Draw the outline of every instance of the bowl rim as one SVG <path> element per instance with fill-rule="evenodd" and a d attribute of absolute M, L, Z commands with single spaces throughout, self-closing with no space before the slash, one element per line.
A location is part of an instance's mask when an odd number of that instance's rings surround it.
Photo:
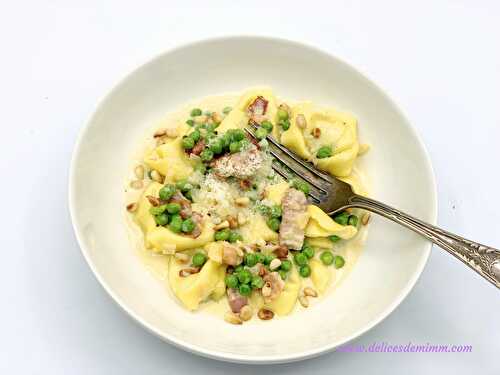
<path fill-rule="evenodd" d="M 161 339 L 176 347 L 207 358 L 236 363 L 255 364 L 268 364 L 293 362 L 316 357 L 333 351 L 338 347 L 346 344 L 363 335 L 387 318 L 401 303 L 408 295 L 420 277 L 429 259 L 432 243 L 428 241 L 422 254 L 421 260 L 411 278 L 399 295 L 378 317 L 351 335 L 341 343 L 332 343 L 321 347 L 287 355 L 274 355 L 257 357 L 212 350 L 196 345 L 162 332 L 144 320 L 137 314 L 129 308 L 107 283 L 93 263 L 80 232 L 81 225 L 76 214 L 75 182 L 76 176 L 76 164 L 80 151 L 81 146 L 91 125 L 113 95 L 123 87 L 131 76 L 173 52 L 187 48 L 192 48 L 206 43 L 223 42 L 239 40 L 248 41 L 272 42 L 306 49 L 334 60 L 339 64 L 359 75 L 392 105 L 395 110 L 403 119 L 423 153 L 423 160 L 430 183 L 431 196 L 429 200 L 430 223 L 435 225 L 437 220 L 437 190 L 434 172 L 429 154 L 421 138 L 400 106 L 358 68 L 348 63 L 342 59 L 313 45 L 285 38 L 261 35 L 238 35 L 220 36 L 194 40 L 162 51 L 130 71 L 124 76 L 99 100 L 94 110 L 78 133 L 71 157 L 69 173 L 68 190 L 69 211 L 74 232 L 83 256 L 95 277 L 114 302 L 136 322 Z"/>

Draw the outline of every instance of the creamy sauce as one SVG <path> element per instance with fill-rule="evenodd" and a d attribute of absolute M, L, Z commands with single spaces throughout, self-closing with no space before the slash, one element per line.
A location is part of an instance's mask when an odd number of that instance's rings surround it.
<path fill-rule="evenodd" d="M 155 124 L 148 131 L 131 158 L 129 173 L 126 177 L 125 188 L 125 204 L 137 201 L 143 190 L 137 190 L 130 188 L 130 181 L 135 179 L 133 170 L 136 165 L 143 165 L 143 159 L 145 154 L 156 147 L 156 142 L 153 137 L 154 132 L 160 128 L 174 128 L 179 124 L 184 123 L 189 117 L 190 110 L 195 107 L 221 112 L 227 106 L 232 107 L 236 104 L 240 95 L 230 95 L 214 96 L 205 98 L 200 101 L 191 103 L 180 110 L 166 115 L 164 119 Z M 335 243 L 332 250 L 334 254 L 343 256 L 345 260 L 345 266 L 337 270 L 331 265 L 332 281 L 326 292 L 318 298 L 310 299 L 310 304 L 320 303 L 323 298 L 330 298 L 334 291 L 346 278 L 353 268 L 362 251 L 367 236 L 368 228 L 360 224 L 358 234 L 352 239 Z M 168 277 L 168 269 L 169 255 L 156 254 L 144 247 L 144 236 L 141 230 L 129 213 L 125 212 L 125 220 L 130 241 L 138 258 L 152 276 L 164 284 Z M 198 311 L 222 317 L 228 310 L 227 298 L 223 297 L 218 301 L 209 300 L 205 303 L 200 304 Z M 366 194 L 369 190 L 366 176 L 355 167 L 352 174 L 361 188 L 358 193 Z M 302 278 L 302 287 L 313 286 L 310 278 Z M 293 313 L 305 309 L 297 302 Z M 360 217 L 364 212 L 354 209 L 354 213 Z M 146 188 L 148 179 L 144 180 Z M 320 259 L 317 253 L 314 258 Z"/>

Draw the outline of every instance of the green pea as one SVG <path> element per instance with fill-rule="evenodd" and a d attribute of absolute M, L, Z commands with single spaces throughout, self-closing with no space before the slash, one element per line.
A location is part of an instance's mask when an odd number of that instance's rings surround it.
<path fill-rule="evenodd" d="M 198 142 L 201 137 L 201 134 L 199 130 L 195 130 L 189 134 L 189 138 L 193 139 L 193 140 L 195 143 Z"/>
<path fill-rule="evenodd" d="M 269 219 L 268 219 L 266 223 L 267 223 L 268 227 L 272 230 L 276 232 L 279 230 L 280 224 L 280 220 L 277 218 L 271 218 Z"/>
<path fill-rule="evenodd" d="M 181 205 L 178 203 L 168 203 L 166 206 L 166 210 L 171 214 L 175 214 L 179 213 L 181 209 Z"/>
<path fill-rule="evenodd" d="M 193 231 L 196 225 L 192 219 L 190 218 L 186 218 L 182 223 L 181 228 L 182 232 L 187 233 L 189 233 Z"/>
<path fill-rule="evenodd" d="M 265 260 L 265 255 L 262 253 L 259 252 L 254 255 L 256 255 L 257 263 L 259 263 L 264 264 Z"/>
<path fill-rule="evenodd" d="M 239 282 L 243 284 L 247 284 L 251 282 L 253 274 L 248 270 L 246 269 L 242 269 L 241 271 L 237 273 L 237 275 Z"/>
<path fill-rule="evenodd" d="M 342 239 L 338 236 L 336 235 L 332 235 L 327 238 L 331 239 L 329 240 L 335 243 L 336 242 L 340 241 Z"/>
<path fill-rule="evenodd" d="M 192 109 L 190 113 L 191 117 L 194 117 L 202 115 L 202 110 L 199 108 L 196 108 Z"/>
<path fill-rule="evenodd" d="M 321 255 L 320 256 L 320 260 L 321 260 L 323 264 L 328 266 L 332 264 L 334 260 L 334 256 L 331 251 L 323 251 Z"/>
<path fill-rule="evenodd" d="M 290 128 L 290 124 L 289 120 L 285 120 L 285 121 L 280 122 L 280 124 L 283 130 L 285 131 L 289 129 Z"/>
<path fill-rule="evenodd" d="M 286 272 L 290 271 L 292 267 L 292 262 L 287 259 L 283 260 L 282 259 L 280 269 Z"/>
<path fill-rule="evenodd" d="M 174 185 L 171 185 L 170 184 L 163 186 L 159 191 L 159 195 L 160 199 L 164 201 L 168 201 L 174 194 L 176 191 L 176 189 Z"/>
<path fill-rule="evenodd" d="M 319 148 L 316 154 L 316 157 L 319 159 L 330 157 L 332 156 L 332 147 L 330 146 L 323 146 Z"/>
<path fill-rule="evenodd" d="M 177 233 L 181 232 L 183 221 L 180 215 L 176 214 L 175 214 L 171 216 L 170 225 L 169 223 L 169 228 L 172 232 Z"/>
<path fill-rule="evenodd" d="M 337 269 L 341 268 L 345 265 L 345 261 L 343 257 L 339 255 L 334 257 L 334 267 Z"/>
<path fill-rule="evenodd" d="M 265 254 L 264 264 L 266 265 L 270 265 L 270 264 L 276 257 L 276 255 L 272 254 L 267 254 L 266 256 Z"/>
<path fill-rule="evenodd" d="M 249 285 L 243 284 L 242 283 L 239 287 L 239 293 L 243 296 L 249 296 L 251 293 L 252 289 Z"/>
<path fill-rule="evenodd" d="M 270 207 L 266 205 L 260 204 L 257 208 L 260 213 L 264 216 L 269 216 L 271 211 Z"/>
<path fill-rule="evenodd" d="M 222 110 L 222 113 L 227 115 L 230 111 L 231 113 L 232 107 L 228 106 L 226 107 Z"/>
<path fill-rule="evenodd" d="M 200 163 L 195 166 L 195 170 L 201 173 L 201 174 L 205 174 L 207 169 L 205 165 L 202 163 Z"/>
<path fill-rule="evenodd" d="M 261 127 L 267 130 L 268 133 L 271 133 L 273 128 L 273 124 L 269 121 L 268 120 L 264 120 L 261 124 Z"/>
<path fill-rule="evenodd" d="M 311 272 L 311 269 L 309 265 L 304 265 L 299 268 L 299 274 L 303 277 L 305 278 L 310 276 Z"/>
<path fill-rule="evenodd" d="M 297 265 L 299 266 L 303 266 L 307 264 L 308 263 L 308 259 L 306 255 L 302 253 L 296 253 L 294 256 L 294 260 Z"/>
<path fill-rule="evenodd" d="M 162 214 L 167 209 L 167 205 L 162 205 L 158 206 L 154 206 L 150 207 L 149 212 L 154 216 Z"/>
<path fill-rule="evenodd" d="M 355 228 L 358 224 L 358 217 L 355 215 L 350 215 L 348 219 L 348 225 L 355 226 Z"/>
<path fill-rule="evenodd" d="M 285 271 L 281 269 L 278 272 L 280 276 L 283 279 L 281 280 L 286 280 L 288 273 Z"/>
<path fill-rule="evenodd" d="M 189 150 L 193 148 L 195 144 L 195 141 L 190 137 L 184 137 L 182 140 L 182 147 L 187 150 Z"/>
<path fill-rule="evenodd" d="M 281 121 L 288 120 L 289 116 L 288 111 L 282 108 L 279 108 L 277 112 L 278 119 Z"/>
<path fill-rule="evenodd" d="M 237 276 L 233 274 L 229 274 L 231 275 L 226 275 L 225 279 L 225 283 L 228 288 L 231 288 L 236 289 L 238 286 L 239 281 L 238 280 Z"/>
<path fill-rule="evenodd" d="M 223 145 L 221 140 L 219 139 L 217 140 L 216 140 L 210 144 L 209 149 L 213 154 L 218 154 L 222 153 L 223 149 Z"/>
<path fill-rule="evenodd" d="M 255 254 L 251 253 L 247 253 L 246 255 L 245 253 L 245 263 L 248 267 L 252 267 L 256 265 L 257 263 L 257 258 Z"/>
<path fill-rule="evenodd" d="M 220 137 L 220 141 L 221 141 L 223 147 L 225 148 L 229 147 L 229 146 L 231 142 L 231 135 L 227 133 L 225 133 Z"/>
<path fill-rule="evenodd" d="M 298 190 L 303 192 L 304 194 L 308 195 L 310 191 L 310 187 L 308 183 L 307 182 L 300 179 L 295 179 L 293 180 L 292 181 L 292 187 L 293 187 Z"/>
<path fill-rule="evenodd" d="M 188 119 L 186 122 L 189 126 L 193 127 L 194 125 L 194 120 L 192 119 Z"/>
<path fill-rule="evenodd" d="M 233 142 L 234 141 L 240 141 L 244 139 L 245 137 L 245 133 L 243 130 L 239 129 L 234 129 L 232 133 L 231 133 Z"/>
<path fill-rule="evenodd" d="M 242 236 L 238 233 L 234 231 L 230 231 L 228 239 L 229 242 L 233 243 L 238 241 L 242 241 L 243 240 Z"/>
<path fill-rule="evenodd" d="M 206 149 L 202 151 L 200 155 L 201 160 L 207 162 L 213 159 L 214 155 L 214 154 L 210 149 Z"/>
<path fill-rule="evenodd" d="M 217 128 L 217 125 L 212 123 L 211 124 L 207 124 L 207 128 L 206 126 L 207 132 L 211 133 L 215 133 L 215 129 Z"/>
<path fill-rule="evenodd" d="M 230 230 L 226 228 L 225 228 L 215 233 L 214 237 L 216 241 L 224 241 L 228 240 L 230 234 Z"/>
<path fill-rule="evenodd" d="M 176 181 L 176 188 L 183 192 L 186 192 L 192 189 L 194 187 L 185 179 L 181 180 L 180 179 L 177 183 Z"/>
<path fill-rule="evenodd" d="M 268 133 L 267 130 L 261 127 L 260 128 L 256 130 L 255 135 L 256 138 L 260 140 L 266 138 Z"/>
<path fill-rule="evenodd" d="M 338 214 L 335 216 L 334 217 L 334 221 L 339 224 L 344 226 L 347 225 L 348 225 L 349 218 L 349 214 L 345 212 L 341 212 L 343 213 Z"/>
<path fill-rule="evenodd" d="M 275 204 L 272 208 L 271 206 L 270 215 L 273 218 L 280 218 L 282 215 L 282 210 L 280 206 L 276 205 Z"/>
<path fill-rule="evenodd" d="M 155 221 L 158 225 L 162 226 L 167 225 L 169 220 L 169 216 L 165 213 L 162 213 L 162 214 L 154 216 Z"/>
<path fill-rule="evenodd" d="M 310 259 L 314 256 L 315 251 L 314 248 L 309 246 L 305 246 L 302 251 L 303 254 L 306 255 L 307 258 Z"/>
<path fill-rule="evenodd" d="M 192 260 L 192 265 L 196 267 L 201 267 L 206 262 L 207 258 L 205 254 L 201 253 L 197 253 L 193 255 Z"/>
<path fill-rule="evenodd" d="M 264 281 L 261 276 L 255 275 L 252 277 L 251 284 L 252 288 L 255 289 L 259 289 L 263 287 L 264 285 Z"/>
<path fill-rule="evenodd" d="M 229 148 L 230 152 L 232 153 L 236 153 L 240 151 L 241 151 L 241 144 L 242 143 L 233 141 L 233 142 L 230 143 Z"/>

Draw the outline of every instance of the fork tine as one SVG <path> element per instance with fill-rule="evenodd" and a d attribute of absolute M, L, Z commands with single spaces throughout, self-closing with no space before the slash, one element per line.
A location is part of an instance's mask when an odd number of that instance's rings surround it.
<path fill-rule="evenodd" d="M 310 163 L 304 161 L 301 157 L 297 155 L 293 152 L 289 150 L 274 139 L 272 136 L 268 135 L 266 139 L 270 142 L 281 151 L 298 163 L 310 172 L 316 176 L 322 179 L 327 182 L 332 183 L 332 178 L 328 175 L 319 171 Z M 257 124 L 252 121 L 248 123 L 253 127 L 254 130 L 257 129 Z"/>
<path fill-rule="evenodd" d="M 304 166 L 302 162 L 296 164 L 296 157 L 291 157 L 288 152 L 288 149 L 284 148 L 287 152 L 282 152 L 282 148 L 276 148 L 270 147 L 270 153 L 278 160 L 285 165 L 290 169 L 300 178 L 304 180 L 324 194 L 328 193 L 330 186 L 332 182 L 323 181 L 316 177 L 317 172 L 313 174 L 311 173 L 309 168 Z M 247 133 L 251 136 L 255 138 L 254 134 L 249 130 L 245 129 Z M 272 144 L 274 145 L 277 143 L 273 142 Z M 289 176 L 285 177 L 289 179 Z"/>

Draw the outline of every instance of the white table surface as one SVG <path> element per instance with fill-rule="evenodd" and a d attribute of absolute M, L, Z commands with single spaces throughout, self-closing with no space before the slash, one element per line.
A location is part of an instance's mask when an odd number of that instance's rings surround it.
<path fill-rule="evenodd" d="M 397 354 L 385 353 L 353 354 L 335 353 L 299 363 L 259 367 L 228 364 L 194 356 L 174 348 L 143 330 L 114 304 L 95 279 L 81 255 L 72 230 L 67 207 L 67 180 L 70 157 L 77 133 L 96 106 L 97 100 L 134 67 L 164 50 L 194 39 L 233 34 L 254 34 L 278 36 L 311 43 L 347 60 L 383 87 L 401 105 L 425 141 L 435 169 L 439 198 L 439 225 L 488 244 L 500 246 L 499 160 L 500 118 L 500 7 L 498 2 L 474 1 L 376 1 L 273 2 L 213 1 L 140 1 L 68 1 L 4 2 L 0 10 L 0 38 L 1 46 L 0 95 L 2 103 L 0 162 L 2 177 L 2 266 L 0 274 L 1 308 L 0 374 L 145 374 L 300 373 L 466 374 L 478 369 L 483 374 L 500 374 L 500 292 L 438 248 L 434 248 L 428 265 L 412 293 L 390 317 L 355 342 L 367 345 L 376 341 L 397 344 L 420 343 L 473 345 L 473 352 L 464 354 L 428 353 Z"/>

